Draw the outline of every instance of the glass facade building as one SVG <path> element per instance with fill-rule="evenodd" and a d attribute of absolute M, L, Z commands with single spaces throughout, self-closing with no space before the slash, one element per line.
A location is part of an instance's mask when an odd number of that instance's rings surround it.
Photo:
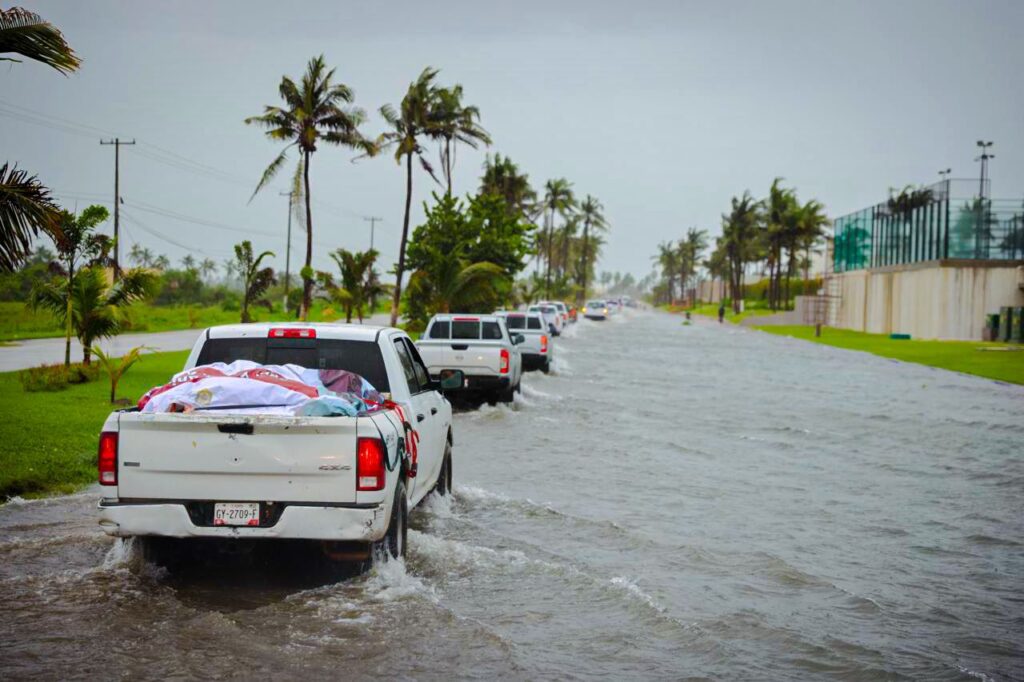
<path fill-rule="evenodd" d="M 1009 261 L 1024 260 L 1024 199 L 1010 200 L 979 198 L 977 181 L 947 180 L 841 217 L 834 219 L 833 267 L 835 272 L 840 272 L 945 259 L 1002 260 Z"/>

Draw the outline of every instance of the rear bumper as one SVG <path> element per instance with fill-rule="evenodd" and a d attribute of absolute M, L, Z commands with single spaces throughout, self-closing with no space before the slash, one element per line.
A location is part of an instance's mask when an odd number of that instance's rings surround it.
<path fill-rule="evenodd" d="M 379 540 L 385 535 L 388 519 L 384 504 L 358 507 L 287 505 L 274 525 L 263 527 L 207 526 L 194 524 L 183 503 L 170 502 L 126 504 L 102 499 L 99 504 L 99 523 L 104 532 L 114 537 L 159 536 L 183 538 L 194 537 L 291 539 L 373 541 Z"/>
<path fill-rule="evenodd" d="M 588 314 L 584 315 L 586 319 L 593 320 L 604 320 L 608 317 L 603 314 Z"/>
<path fill-rule="evenodd" d="M 497 376 L 479 375 L 466 375 L 462 388 L 452 389 L 446 389 L 444 393 L 450 393 L 503 390 L 509 388 L 510 384 L 510 375 Z"/>
<path fill-rule="evenodd" d="M 550 362 L 549 356 L 545 354 L 525 354 L 522 356 L 523 364 L 523 369 L 528 371 L 543 368 Z"/>

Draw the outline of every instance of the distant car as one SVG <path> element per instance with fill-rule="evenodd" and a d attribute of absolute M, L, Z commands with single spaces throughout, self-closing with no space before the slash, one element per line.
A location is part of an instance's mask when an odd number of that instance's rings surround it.
<path fill-rule="evenodd" d="M 555 306 L 558 310 L 561 315 L 562 315 L 563 323 L 567 323 L 570 322 L 570 314 L 568 306 L 564 302 L 558 301 L 554 301 L 549 303 Z"/>
<path fill-rule="evenodd" d="M 601 298 L 587 301 L 582 311 L 586 319 L 593 320 L 606 320 L 609 314 L 609 308 L 607 302 Z"/>
<path fill-rule="evenodd" d="M 549 337 L 549 331 L 546 323 L 541 313 L 497 311 L 495 316 L 504 318 L 510 334 L 522 334 L 526 340 L 519 346 L 522 357 L 524 371 L 540 369 L 545 373 L 549 372 L 554 349 Z"/>
<path fill-rule="evenodd" d="M 554 336 L 559 336 L 564 328 L 564 322 L 558 309 L 553 304 L 539 303 L 529 307 L 527 312 L 541 313 L 548 325 L 550 333 Z"/>
<path fill-rule="evenodd" d="M 493 315 L 457 314 L 438 314 L 433 317 L 416 345 L 431 377 L 437 381 L 459 369 L 465 378 L 460 388 L 446 389 L 446 393 L 466 392 L 486 395 L 489 400 L 508 403 L 513 401 L 515 392 L 519 391 L 522 372 L 522 358 L 519 347 L 525 340 L 525 335 L 508 331 L 504 318 Z"/>
<path fill-rule="evenodd" d="M 608 299 L 605 301 L 608 311 L 608 315 L 612 315 L 621 312 L 621 309 L 619 303 L 616 299 Z"/>

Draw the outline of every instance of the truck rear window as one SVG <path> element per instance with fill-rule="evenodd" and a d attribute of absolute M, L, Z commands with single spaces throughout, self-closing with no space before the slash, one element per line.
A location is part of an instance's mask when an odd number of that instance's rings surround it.
<path fill-rule="evenodd" d="M 503 336 L 501 327 L 499 322 L 493 321 L 470 319 L 453 319 L 451 323 L 451 340 L 502 340 Z M 447 336 L 435 337 L 433 333 L 434 327 L 432 327 L 429 338 L 448 338 Z M 439 324 L 446 324 L 448 323 L 434 322 L 435 327 Z"/>
<path fill-rule="evenodd" d="M 528 324 L 527 328 L 533 330 L 542 330 L 543 328 L 542 322 L 540 318 L 536 317 L 529 317 L 528 320 Z"/>
<path fill-rule="evenodd" d="M 522 315 L 511 316 L 511 315 L 506 318 L 506 322 L 508 329 L 526 329 L 526 317 Z"/>
<path fill-rule="evenodd" d="M 450 338 L 451 332 L 451 323 L 448 321 L 435 321 L 431 327 L 427 338 L 436 339 L 446 339 Z"/>
<path fill-rule="evenodd" d="M 350 371 L 362 376 L 381 392 L 389 392 L 390 388 L 380 348 L 376 342 L 333 339 L 311 339 L 224 338 L 220 339 L 206 339 L 196 363 L 200 365 L 217 362 L 230 363 L 236 360 L 246 360 L 273 365 L 294 364 L 310 369 L 333 369 Z"/>

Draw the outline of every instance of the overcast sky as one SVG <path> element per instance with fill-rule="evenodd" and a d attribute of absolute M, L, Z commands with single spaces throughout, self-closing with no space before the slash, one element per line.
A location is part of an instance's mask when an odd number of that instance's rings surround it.
<path fill-rule="evenodd" d="M 136 241 L 178 262 L 187 251 L 223 261 L 248 230 L 256 248 L 284 252 L 286 178 L 247 203 L 260 174 L 280 149 L 241 120 L 278 101 L 277 86 L 283 73 L 298 78 L 309 58 L 322 53 L 371 115 L 365 133 L 382 132 L 379 105 L 398 102 L 410 81 L 427 65 L 438 67 L 442 84 L 461 83 L 495 142 L 490 151 L 509 155 L 538 187 L 547 179 L 565 176 L 580 196 L 590 193 L 603 202 L 612 230 L 599 269 L 647 273 L 656 244 L 697 226 L 716 234 L 731 197 L 748 189 L 760 197 L 779 175 L 805 199 L 820 199 L 833 217 L 885 199 L 888 187 L 936 181 L 941 168 L 952 167 L 954 177 L 977 177 L 976 139 L 994 139 L 993 194 L 998 197 L 1024 196 L 1024 1 L 846 2 L 430 2 L 23 2 L 59 27 L 84 61 L 81 71 L 66 78 L 38 64 L 0 65 L 0 144 L 4 158 L 39 175 L 70 209 L 112 197 L 114 149 L 98 145 L 104 131 L 140 141 L 122 152 L 121 178 L 127 246 Z M 389 157 L 357 161 L 347 151 L 324 147 L 311 165 L 317 267 L 326 268 L 328 248 L 369 246 L 368 215 L 380 216 L 375 243 L 388 260 L 397 256 L 404 196 L 404 174 Z M 461 149 L 456 170 L 456 192 L 476 190 L 484 152 Z M 436 187 L 422 171 L 415 176 L 413 226 L 422 218 L 422 203 Z M 68 122 L 62 129 L 37 125 L 40 114 Z M 298 262 L 304 237 L 293 236 L 293 272 Z M 171 219 L 168 211 L 213 225 Z"/>

